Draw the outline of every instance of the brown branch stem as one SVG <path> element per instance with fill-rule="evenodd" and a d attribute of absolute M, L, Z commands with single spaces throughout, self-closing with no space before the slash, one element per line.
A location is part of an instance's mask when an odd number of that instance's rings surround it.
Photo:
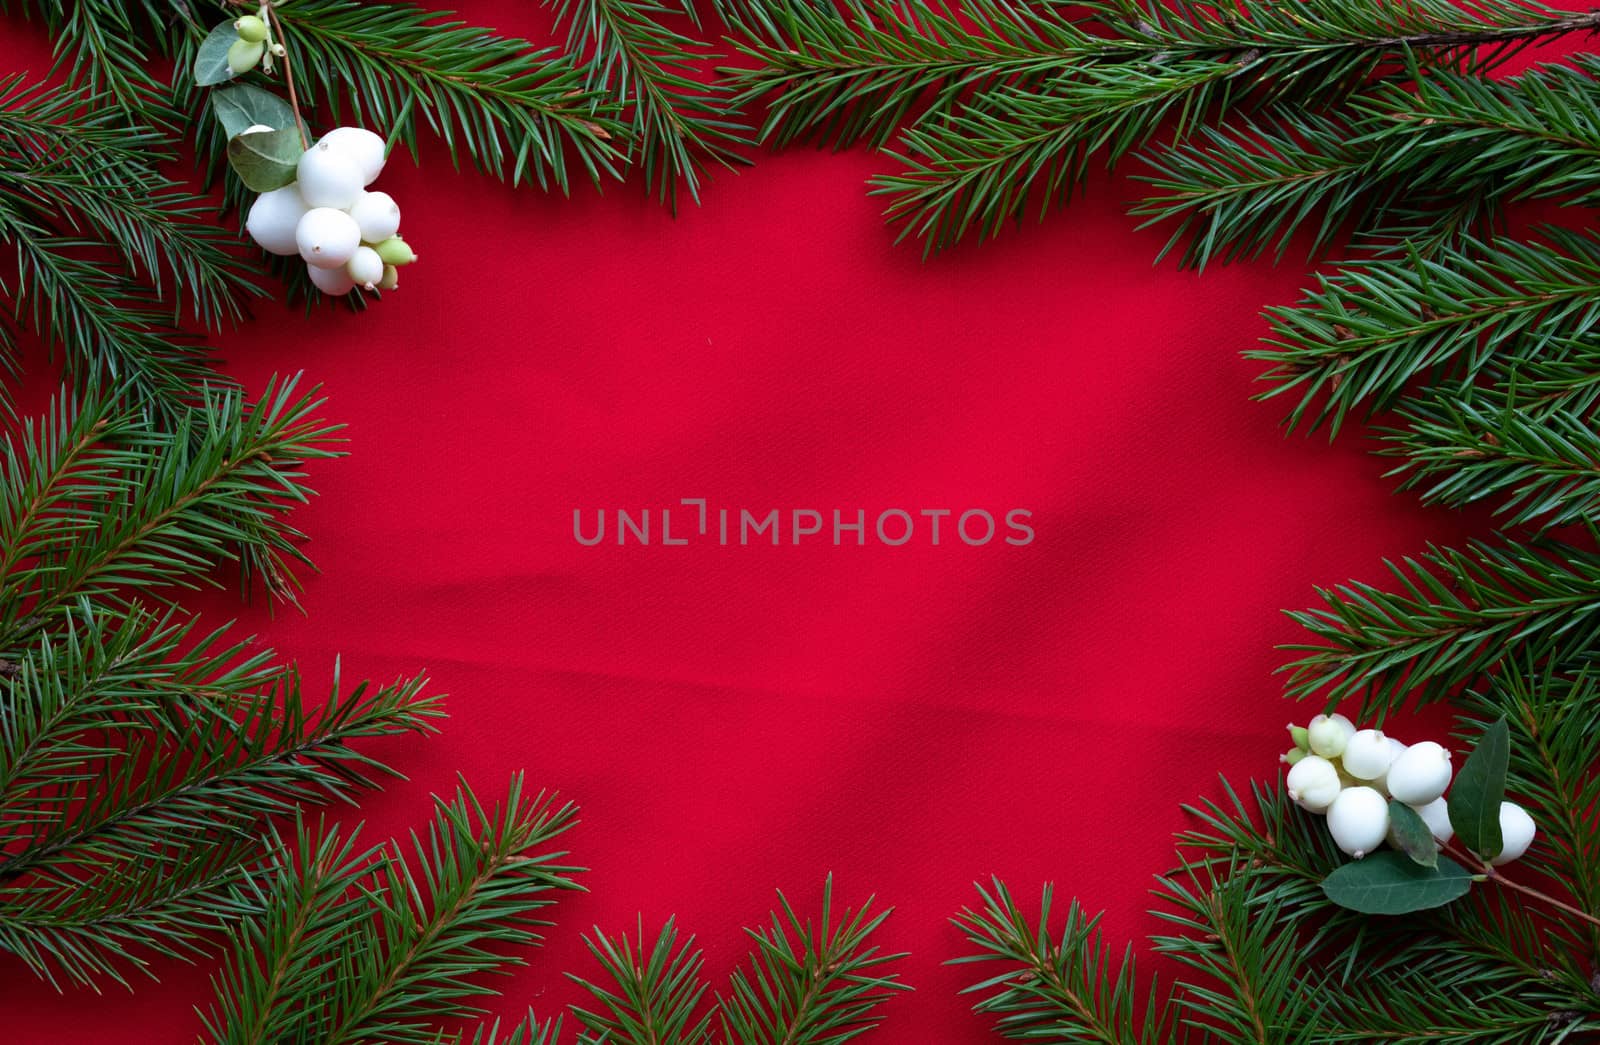
<path fill-rule="evenodd" d="M 293 68 L 289 55 L 282 24 L 271 1 L 267 0 L 261 5 L 269 19 L 275 41 L 284 47 L 284 53 L 281 57 L 287 87 L 288 99 L 296 124 L 303 148 L 309 149 L 311 145 L 299 106 Z"/>
<path fill-rule="evenodd" d="M 1594 926 L 1600 926 L 1600 918 L 1584 910 L 1535 888 L 1508 878 L 1493 865 L 1474 854 L 1465 853 L 1453 846 L 1447 845 L 1444 850 L 1468 865 L 1477 874 L 1482 875 L 1485 879 L 1559 909 Z"/>

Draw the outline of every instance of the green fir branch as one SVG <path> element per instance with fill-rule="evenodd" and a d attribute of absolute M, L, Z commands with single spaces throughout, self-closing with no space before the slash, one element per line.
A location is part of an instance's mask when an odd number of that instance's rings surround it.
<path fill-rule="evenodd" d="M 1368 414 L 1389 407 L 1416 382 L 1470 383 L 1501 353 L 1514 353 L 1519 358 L 1536 358 L 1552 345 L 1584 337 L 1600 319 L 1600 237 L 1553 228 L 1544 230 L 1549 243 L 1469 241 L 1426 258 L 1414 251 L 1407 256 L 1344 264 L 1333 277 L 1323 276 L 1296 306 L 1268 309 L 1273 329 L 1264 346 L 1246 354 L 1274 364 L 1264 378 L 1275 385 L 1262 397 L 1296 396 L 1287 425 L 1326 426 L 1334 434 L 1359 406 Z"/>
<path fill-rule="evenodd" d="M 783 142 L 821 133 L 845 143 L 863 137 L 880 143 L 893 125 L 909 122 L 896 153 L 907 170 L 875 180 L 876 191 L 891 198 L 887 214 L 938 250 L 971 235 L 992 236 L 1038 197 L 1042 210 L 1065 199 L 1086 174 L 1088 158 L 1104 147 L 1110 164 L 1155 138 L 1167 117 L 1178 117 L 1178 134 L 1245 104 L 1321 105 L 1342 99 L 1373 79 L 1402 77 L 1416 65 L 1480 73 L 1531 41 L 1600 27 L 1600 16 L 1564 14 L 1535 4 L 1494 0 L 1464 8 L 1439 0 L 1396 6 L 1370 0 L 1333 9 L 1312 2 L 1254 3 L 1224 10 L 1186 0 L 1173 4 L 1124 1 L 1088 5 L 1087 18 L 1074 25 L 1060 9 L 1024 13 L 997 0 L 952 10 L 919 2 L 908 8 L 856 4 L 841 15 L 805 4 L 779 7 L 774 17 L 747 28 L 746 52 L 763 64 L 755 71 L 734 74 L 744 103 L 770 106 L 761 137 Z"/>
<path fill-rule="evenodd" d="M 1311 252 L 1318 255 L 1346 228 L 1373 240 L 1430 245 L 1424 254 L 1457 243 L 1462 234 L 1490 226 L 1506 201 L 1532 197 L 1587 203 L 1600 186 L 1600 90 L 1593 56 L 1577 56 L 1571 65 L 1542 67 L 1505 82 L 1442 71 L 1415 77 L 1412 89 L 1387 84 L 1354 99 L 1338 118 L 1294 108 L 1279 108 L 1254 121 L 1244 117 L 1152 154 L 1149 181 L 1158 192 L 1134 209 L 1149 222 L 1176 221 L 1167 250 L 1186 242 L 1184 262 L 1197 267 L 1271 251 L 1281 256 L 1293 234 L 1311 228 Z"/>
<path fill-rule="evenodd" d="M 610 981 L 610 986 L 567 974 L 594 997 L 596 1008 L 573 1007 L 572 1012 L 581 1028 L 580 1045 L 711 1045 L 711 1014 L 696 1014 L 707 988 L 703 978 L 704 959 L 691 936 L 680 945 L 675 919 L 669 917 L 652 944 L 647 943 L 641 916 L 636 938 L 607 936 L 598 929 L 584 941 Z"/>
<path fill-rule="evenodd" d="M 1319 591 L 1322 607 L 1288 614 L 1309 633 L 1309 639 L 1283 647 L 1302 655 L 1283 669 L 1289 674 L 1287 689 L 1292 697 L 1324 696 L 1331 706 L 1346 697 L 1358 697 L 1361 718 L 1380 720 L 1410 701 L 1422 704 L 1444 699 L 1462 686 L 1479 681 L 1513 654 L 1541 665 L 1600 643 L 1600 554 L 1551 540 L 1495 543 L 1473 542 L 1464 551 L 1432 547 L 1423 557 L 1385 564 L 1401 591 L 1396 593 L 1361 581 Z"/>
<path fill-rule="evenodd" d="M 567 53 L 585 58 L 588 70 L 587 85 L 617 103 L 631 118 L 632 130 L 627 162 L 642 166 L 647 187 L 653 187 L 660 200 L 674 207 L 680 182 L 696 204 L 708 166 L 714 163 L 728 168 L 749 162 L 737 148 L 749 144 L 729 87 L 720 81 L 705 82 L 696 75 L 709 53 L 708 46 L 668 26 L 667 18 L 685 13 L 654 0 L 554 0 L 558 22 L 567 24 Z"/>
<path fill-rule="evenodd" d="M 888 197 L 887 217 L 903 225 L 900 237 L 915 236 L 924 240 L 926 253 L 952 246 L 970 233 L 990 239 L 1036 200 L 1041 213 L 1067 201 L 1088 175 L 1091 162 L 1102 151 L 1111 165 L 1138 147 L 1166 121 L 1175 121 L 1181 135 L 1228 91 L 1234 68 L 1226 63 L 1196 61 L 1166 65 L 1088 67 L 1072 75 L 1072 83 L 1052 80 L 1042 91 L 1004 86 L 938 123 L 916 126 L 902 133 L 899 157 L 907 171 L 874 178 L 873 194 Z"/>
<path fill-rule="evenodd" d="M 335 455 L 328 445 L 338 428 L 316 420 L 316 392 L 300 396 L 293 379 L 273 385 L 252 405 L 236 392 L 205 392 L 205 408 L 187 413 L 173 428 L 164 431 L 125 417 L 109 422 L 103 407 L 93 407 L 74 417 L 64 411 L 54 430 L 41 435 L 39 445 L 8 443 L 2 517 L 8 521 L 0 557 L 7 570 L 0 582 L 0 652 L 14 648 L 82 597 L 122 606 L 133 593 L 167 599 L 170 591 L 214 582 L 207 571 L 224 562 L 241 562 L 277 597 L 294 596 L 293 564 L 308 562 L 298 546 L 300 533 L 284 521 L 282 509 L 310 498 L 302 465 Z"/>
<path fill-rule="evenodd" d="M 187 22 L 194 25 L 195 11 L 186 0 L 5 0 L 0 3 L 0 14 L 8 14 L 17 7 L 24 16 L 38 16 L 55 41 L 56 64 L 50 75 L 98 94 L 103 92 L 114 108 L 118 119 L 131 128 L 145 123 L 176 128 L 181 118 L 170 105 L 165 89 L 149 69 L 152 58 L 170 53 L 169 24 Z"/>
<path fill-rule="evenodd" d="M 868 940 L 890 915 L 893 909 L 870 914 L 871 897 L 857 910 L 834 916 L 832 875 L 825 880 L 819 923 L 814 927 L 797 913 L 780 891 L 781 914 L 773 912 L 770 927 L 746 930 L 756 947 L 748 969 L 734 972 L 728 997 L 719 999 L 718 1013 L 726 1041 L 747 1045 L 840 1045 L 872 1030 L 882 1020 L 877 1008 L 895 991 L 910 989 L 881 968 L 903 958 L 906 954 L 881 954 Z"/>
<path fill-rule="evenodd" d="M 216 837 L 198 829 L 189 834 L 181 848 L 161 859 L 95 865 L 82 874 L 55 874 L 0 886 L 0 946 L 56 989 L 113 982 L 127 986 L 129 971 L 153 975 L 148 964 L 153 955 L 189 960 L 208 954 L 217 932 L 247 912 L 237 898 L 237 888 L 249 878 L 263 848 L 256 840 L 240 837 Z"/>
<path fill-rule="evenodd" d="M 853 0 L 840 11 L 832 6 L 800 2 L 751 5 L 760 10 L 732 16 L 746 38 L 736 41 L 742 53 L 757 65 L 726 69 L 742 105 L 768 107 L 757 139 L 782 146 L 811 137 L 843 148 L 865 139 L 874 148 L 883 147 L 903 123 L 935 122 L 953 114 L 968 95 L 1003 85 L 1028 90 L 1088 59 L 1096 40 L 1069 20 L 1005 0 L 973 0 L 958 6 L 921 0 L 901 4 L 875 0 Z"/>
<path fill-rule="evenodd" d="M 1457 393 L 1439 392 L 1405 399 L 1398 411 L 1406 427 L 1388 432 L 1385 452 L 1406 458 L 1388 474 L 1402 476 L 1401 489 L 1417 489 L 1423 502 L 1460 507 L 1491 500 L 1507 526 L 1562 527 L 1600 517 L 1600 435 L 1586 417 L 1563 409 L 1532 412 L 1524 407 L 1509 407 L 1492 401 L 1483 406 Z"/>
<path fill-rule="evenodd" d="M 1044 886 L 1037 922 L 1030 920 L 1015 903 L 1007 886 L 997 879 L 988 887 L 977 885 L 982 907 L 965 909 L 954 921 L 975 952 L 952 960 L 951 964 L 1002 962 L 1005 967 L 962 992 L 981 995 L 973 1011 L 994 1016 L 997 1032 L 1008 1039 L 1122 1045 L 1132 1041 L 1155 1042 L 1170 1013 L 1154 985 L 1146 998 L 1138 988 L 1131 945 L 1119 960 L 1098 931 L 1099 916 L 1086 914 L 1075 901 L 1069 905 L 1064 923 L 1057 932 L 1050 929 L 1053 887 Z"/>
<path fill-rule="evenodd" d="M 421 680 L 341 692 L 336 670 L 332 697 L 314 703 L 303 695 L 297 674 L 265 653 L 245 654 L 246 643 L 224 645 L 221 631 L 198 637 L 189 625 L 133 607 L 112 616 L 81 602 L 59 637 L 43 636 L 36 650 L 12 662 L 0 698 L 0 943 L 45 978 L 87 984 L 144 966 L 144 952 L 191 955 L 199 951 L 208 932 L 243 908 L 227 896 L 263 855 L 260 831 L 264 820 L 307 802 L 345 801 L 391 771 L 348 745 L 361 739 L 431 729 L 437 699 L 419 696 Z"/>
<path fill-rule="evenodd" d="M 1535 850 L 1518 864 L 1538 869 L 1571 893 L 1575 904 L 1591 914 L 1600 915 L 1600 775 L 1596 771 L 1594 754 L 1600 726 L 1590 712 L 1600 699 L 1592 667 L 1585 663 L 1575 668 L 1547 668 L 1516 657 L 1486 683 L 1463 695 L 1471 717 L 1463 724 L 1468 731 L 1504 716 L 1510 729 L 1510 791 L 1533 809 L 1543 836 Z M 1585 943 L 1595 953 L 1600 953 L 1600 932 L 1590 927 L 1584 929 Z"/>
<path fill-rule="evenodd" d="M 1173 1005 L 1178 1023 L 1207 1041 L 1240 1045 L 1306 1045 L 1324 1040 L 1320 1035 L 1322 1001 L 1314 987 L 1316 978 L 1304 938 L 1287 912 L 1286 897 L 1275 895 L 1271 875 L 1254 875 L 1238 864 L 1221 874 L 1213 861 L 1183 867 L 1159 880 L 1156 892 L 1164 905 L 1153 913 L 1178 932 L 1151 938 L 1156 950 L 1204 977 L 1200 982 L 1180 981 L 1173 989 Z"/>
<path fill-rule="evenodd" d="M 572 161 L 593 181 L 616 176 L 623 156 L 615 143 L 629 134 L 616 106 L 591 85 L 573 57 L 461 23 L 442 13 L 402 3 L 358 3 L 353 0 L 298 0 L 279 14 L 306 105 L 314 106 L 315 120 L 330 127 L 350 119 L 379 128 L 390 139 L 416 151 L 422 126 L 441 140 L 458 162 L 463 153 L 479 170 L 516 185 L 528 180 L 568 192 Z"/>
<path fill-rule="evenodd" d="M 432 1045 L 558 1045 L 561 1036 L 562 1022 L 560 1018 L 550 1021 L 539 1021 L 531 1012 L 504 1031 L 498 1018 L 492 1024 L 476 1026 L 470 1038 L 463 1033 L 441 1033 Z"/>
<path fill-rule="evenodd" d="M 86 239 L 115 251 L 124 265 L 120 276 L 147 289 L 152 298 L 171 302 L 174 321 L 185 311 L 204 325 L 215 327 L 241 318 L 243 297 L 260 293 L 231 247 L 231 236 L 215 224 L 213 203 L 162 173 L 158 163 L 176 158 L 176 142 L 165 132 L 145 123 L 128 124 L 105 97 L 86 88 L 62 89 L 13 75 L 0 80 L 0 228 L 33 227 L 52 230 L 62 240 Z"/>
<path fill-rule="evenodd" d="M 334 828 L 313 844 L 302 827 L 298 852 L 320 855 L 280 861 L 261 887 L 261 914 L 247 919 L 233 932 L 229 965 L 217 982 L 218 1001 L 206 1019 L 208 1039 L 221 1043 L 314 1042 L 323 1045 L 376 1040 L 403 1045 L 438 1042 L 441 1022 L 480 1014 L 472 1000 L 492 993 L 481 977 L 523 962 L 506 948 L 537 944 L 556 893 L 577 888 L 572 869 L 549 844 L 573 825 L 576 811 L 571 805 L 556 806 L 548 796 L 525 794 L 520 774 L 513 778 L 504 804 L 488 810 L 462 782 L 453 799 L 439 799 L 426 837 L 413 837 L 410 862 L 394 844 L 363 851 Z"/>

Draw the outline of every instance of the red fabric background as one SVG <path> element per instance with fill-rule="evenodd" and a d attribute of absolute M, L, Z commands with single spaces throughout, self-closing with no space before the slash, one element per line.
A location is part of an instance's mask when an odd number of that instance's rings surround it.
<path fill-rule="evenodd" d="M 259 321 L 219 339 L 231 370 L 257 386 L 269 373 L 301 371 L 326 385 L 329 416 L 347 423 L 351 458 L 316 470 L 321 497 L 297 515 L 322 574 L 308 579 L 304 616 L 208 597 L 212 619 L 234 615 L 324 683 L 338 653 L 349 677 L 391 678 L 425 668 L 450 699 L 442 736 L 376 747 L 410 777 L 362 804 L 372 838 L 410 829 L 460 770 L 487 799 L 517 770 L 582 805 L 582 825 L 567 837 L 590 892 L 564 900 L 550 944 L 504 984 L 496 1011 L 552 1013 L 579 996 L 560 971 L 593 972 L 579 933 L 658 926 L 670 913 L 704 945 L 715 986 L 746 953 L 739 927 L 761 921 L 780 887 L 809 912 L 830 870 L 845 903 L 874 894 L 896 908 L 881 943 L 914 954 L 900 969 L 917 991 L 888 1004 L 881 1045 L 995 1040 L 957 992 L 970 973 L 941 964 L 963 950 L 948 917 L 973 898 L 972 881 L 998 873 L 1031 901 L 1045 880 L 1099 910 L 1116 945 L 1154 929 L 1146 889 L 1169 862 L 1179 803 L 1215 791 L 1219 770 L 1238 780 L 1273 774 L 1285 720 L 1311 713 L 1284 703 L 1272 674 L 1295 631 L 1278 611 L 1308 604 L 1314 584 L 1380 576 L 1378 560 L 1460 535 L 1463 521 L 1396 496 L 1359 440 L 1283 439 L 1280 405 L 1251 402 L 1259 367 L 1239 356 L 1264 329 L 1260 306 L 1292 300 L 1306 276 L 1298 265 L 1246 264 L 1198 275 L 1151 262 L 1164 237 L 1124 216 L 1134 184 L 1100 178 L 1066 215 L 922 263 L 914 246 L 895 248 L 862 184 L 886 159 L 796 149 L 715 183 L 675 220 L 628 184 L 563 199 L 457 172 L 431 147 L 420 171 L 397 157 L 378 185 L 398 198 L 420 260 L 397 293 L 364 315 L 257 308 Z M 571 534 L 572 509 L 658 508 L 697 495 L 734 509 L 1030 508 L 1038 537 L 1031 546 L 850 547 L 578 547 Z M 7 1041 L 167 1043 L 194 1039 L 208 971 L 158 962 L 159 984 L 55 996 L 18 968 L 0 975 Z M 462 3 L 473 20 L 538 36 L 547 20 L 531 3 Z M 49 50 L 39 33 L 7 22 L 6 63 L 43 73 Z"/>

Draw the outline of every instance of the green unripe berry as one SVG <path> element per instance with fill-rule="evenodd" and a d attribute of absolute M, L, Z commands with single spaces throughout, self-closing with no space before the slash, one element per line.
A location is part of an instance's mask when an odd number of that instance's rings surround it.
<path fill-rule="evenodd" d="M 1290 750 L 1280 757 L 1280 761 L 1292 767 L 1309 754 L 1307 750 L 1297 747 Z"/>
<path fill-rule="evenodd" d="M 230 70 L 236 75 L 244 73 L 255 67 L 260 61 L 265 51 L 265 43 L 258 41 L 249 41 L 242 38 L 232 44 L 227 53 L 227 62 Z"/>
<path fill-rule="evenodd" d="M 1309 749 L 1309 736 L 1306 727 L 1291 724 L 1287 727 L 1293 743 L 1297 748 L 1305 749 Z"/>
<path fill-rule="evenodd" d="M 268 28 L 265 22 L 260 17 L 253 15 L 247 15 L 240 18 L 233 24 L 241 39 L 250 42 L 264 42 L 268 36 Z"/>
<path fill-rule="evenodd" d="M 375 249 L 385 264 L 396 266 L 408 264 L 417 260 L 417 256 L 400 236 L 392 236 L 377 245 Z"/>
<path fill-rule="evenodd" d="M 1355 732 L 1353 724 L 1345 716 L 1336 714 L 1332 716 L 1320 715 L 1313 718 L 1308 727 L 1308 743 L 1311 751 L 1325 758 L 1336 758 L 1341 755 L 1348 740 Z"/>
<path fill-rule="evenodd" d="M 381 279 L 377 284 L 377 289 L 385 291 L 395 290 L 398 285 L 398 271 L 396 267 L 392 265 L 385 265 L 383 271 L 383 275 Z"/>

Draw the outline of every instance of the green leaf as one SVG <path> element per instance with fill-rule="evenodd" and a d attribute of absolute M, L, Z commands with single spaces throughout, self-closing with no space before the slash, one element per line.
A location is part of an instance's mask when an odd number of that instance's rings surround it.
<path fill-rule="evenodd" d="M 228 64 L 228 50 L 239 37 L 231 22 L 225 22 L 215 27 L 200 45 L 197 52 L 193 69 L 195 82 L 199 86 L 210 86 L 231 80 L 236 76 Z"/>
<path fill-rule="evenodd" d="M 1438 862 L 1438 846 L 1428 825 L 1413 808 L 1392 798 L 1389 803 L 1389 810 L 1393 843 L 1413 861 L 1418 865 L 1431 868 L 1436 867 Z"/>
<path fill-rule="evenodd" d="M 285 100 L 270 92 L 252 85 L 240 84 L 213 91 L 210 99 L 213 112 L 228 138 L 233 138 L 250 126 L 265 125 L 277 130 L 295 127 L 294 111 Z"/>
<path fill-rule="evenodd" d="M 1501 851 L 1503 844 L 1499 821 L 1500 807 L 1503 800 L 1509 759 L 1509 739 L 1507 722 L 1502 718 L 1486 728 L 1475 749 L 1457 774 L 1448 796 L 1448 813 L 1456 835 L 1468 850 L 1490 860 Z"/>
<path fill-rule="evenodd" d="M 1436 868 L 1422 867 L 1402 852 L 1385 851 L 1341 866 L 1328 875 L 1322 883 L 1323 892 L 1334 904 L 1365 914 L 1396 915 L 1442 906 L 1463 896 L 1471 889 L 1472 877 L 1467 870 L 1448 858 L 1439 858 Z"/>
<path fill-rule="evenodd" d="M 229 163 L 247 187 L 259 193 L 283 187 L 296 181 L 297 164 L 304 151 L 298 131 L 292 127 L 234 137 L 228 142 L 227 153 Z"/>

